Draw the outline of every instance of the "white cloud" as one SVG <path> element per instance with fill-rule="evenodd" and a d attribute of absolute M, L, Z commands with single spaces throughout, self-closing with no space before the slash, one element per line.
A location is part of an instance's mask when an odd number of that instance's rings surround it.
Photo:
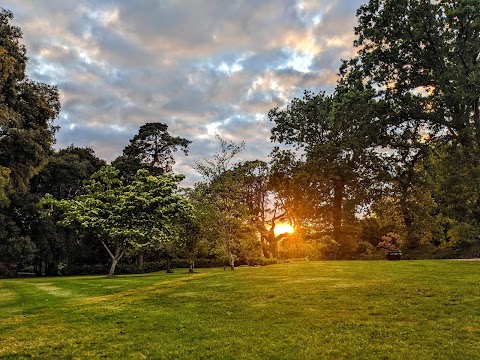
<path fill-rule="evenodd" d="M 146 0 L 138 1 L 116 0 L 101 2 L 93 0 L 57 0 L 33 2 L 28 0 L 5 0 L 1 5 L 15 13 L 14 23 L 22 28 L 30 61 L 27 71 L 32 79 L 59 85 L 63 110 L 57 122 L 62 128 L 57 135 L 57 146 L 64 147 L 72 143 L 81 146 L 92 146 L 99 156 L 109 161 L 113 160 L 144 123 L 158 121 L 166 123 L 172 134 L 193 140 L 188 158 L 178 155 L 176 170 L 186 173 L 190 179 L 194 179 L 193 160 L 209 156 L 217 150 L 213 137 L 217 134 L 233 140 L 246 142 L 245 158 L 267 157 L 273 145 L 270 141 L 268 111 L 275 106 L 283 106 L 295 96 L 301 96 L 304 89 L 330 91 L 334 86 L 341 59 L 351 55 L 356 10 L 365 0 L 249 0 L 243 1 L 205 0 L 166 1 Z"/>

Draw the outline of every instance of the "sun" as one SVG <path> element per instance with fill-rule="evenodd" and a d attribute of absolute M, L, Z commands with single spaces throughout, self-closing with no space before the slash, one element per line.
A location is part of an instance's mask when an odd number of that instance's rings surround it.
<path fill-rule="evenodd" d="M 290 224 L 286 223 L 279 223 L 281 224 L 277 224 L 274 229 L 274 234 L 277 235 L 284 233 L 293 233 L 294 231 L 294 229 Z"/>

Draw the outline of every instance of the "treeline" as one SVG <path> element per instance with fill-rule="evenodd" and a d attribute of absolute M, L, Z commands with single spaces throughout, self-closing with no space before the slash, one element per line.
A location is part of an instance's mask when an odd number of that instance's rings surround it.
<path fill-rule="evenodd" d="M 357 55 L 342 62 L 336 89 L 332 94 L 304 92 L 303 98 L 295 98 L 284 108 L 273 108 L 268 115 L 273 125 L 271 139 L 275 146 L 269 162 L 237 160 L 244 146 L 219 139 L 219 152 L 196 165 L 204 180 L 188 190 L 178 187 L 183 176 L 172 174 L 173 151 L 182 150 L 186 155 L 190 141 L 169 135 L 166 124 L 154 123 L 145 124 L 125 148 L 122 155 L 108 166 L 89 149 L 71 146 L 55 152 L 52 148 L 57 128 L 52 123 L 61 110 L 57 88 L 29 80 L 24 73 L 27 62 L 26 50 L 20 42 L 22 30 L 10 24 L 13 15 L 5 9 L 0 14 L 0 262 L 0 276 L 13 276 L 20 270 L 52 275 L 109 262 L 109 272 L 112 276 L 118 263 L 131 272 L 145 271 L 161 265 L 169 272 L 173 264 L 188 264 L 192 271 L 196 261 L 212 264 L 264 264 L 277 259 L 328 259 L 383 258 L 383 248 L 400 249 L 406 258 L 480 257 L 480 65 L 480 3 L 476 1 L 371 1 L 357 10 Z M 293 233 L 275 231 L 275 225 L 286 221 L 296 229 Z"/>

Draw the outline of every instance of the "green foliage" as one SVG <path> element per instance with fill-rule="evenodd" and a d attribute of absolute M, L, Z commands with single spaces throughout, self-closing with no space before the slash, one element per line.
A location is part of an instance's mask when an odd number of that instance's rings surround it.
<path fill-rule="evenodd" d="M 235 170 L 235 164 L 231 164 L 233 157 L 243 149 L 243 144 L 238 145 L 219 138 L 221 149 L 212 159 L 207 159 L 202 163 L 197 163 L 197 169 L 205 178 L 206 182 L 197 184 L 195 189 L 191 194 L 192 203 L 196 209 L 196 216 L 199 222 L 200 234 L 209 244 L 211 251 L 220 257 L 228 258 L 229 265 L 233 271 L 236 258 L 248 258 L 257 257 L 260 250 L 255 229 L 252 223 L 248 207 L 242 200 L 243 194 L 243 185 L 245 178 L 241 172 Z"/>
<path fill-rule="evenodd" d="M 409 99 L 423 112 L 414 117 L 418 120 L 424 120 L 433 131 L 440 131 L 445 135 L 465 145 L 478 140 L 479 128 L 479 115 L 480 73 L 478 64 L 480 52 L 480 16 L 480 2 L 473 0 L 458 1 L 444 0 L 434 2 L 422 1 L 404 1 L 372 0 L 357 11 L 359 23 L 355 30 L 358 36 L 359 57 L 353 60 L 367 76 L 384 88 L 387 97 L 400 104 Z M 425 90 L 416 94 L 414 89 Z"/>
<path fill-rule="evenodd" d="M 52 124 L 60 110 L 59 95 L 56 87 L 41 83 L 31 81 L 26 77 L 25 72 L 27 62 L 26 49 L 20 42 L 23 34 L 19 28 L 10 24 L 14 14 L 7 10 L 0 8 L 0 262 L 5 262 L 9 268 L 14 263 L 20 264 L 30 261 L 37 250 L 31 238 L 36 218 L 31 216 L 32 201 L 27 192 L 29 182 L 34 175 L 38 173 L 45 164 L 50 153 L 54 138 L 55 129 Z M 28 213 L 28 217 L 22 218 L 18 215 Z"/>
<path fill-rule="evenodd" d="M 41 168 L 45 163 L 54 139 L 54 129 L 51 122 L 57 117 L 60 110 L 59 95 L 56 87 L 41 83 L 31 81 L 26 78 L 25 71 L 27 60 L 25 47 L 19 43 L 23 33 L 18 27 L 10 25 L 13 14 L 5 9 L 0 9 L 0 55 L 0 107 L 0 167 L 8 169 L 9 175 L 5 176 L 7 172 L 3 170 L 1 176 L 4 182 L 10 180 L 8 189 L 14 192 L 25 191 L 29 181 Z M 6 187 L 4 185 L 1 190 L 5 191 Z"/>
<path fill-rule="evenodd" d="M 47 192 L 57 199 L 70 199 L 81 192 L 84 181 L 89 179 L 92 174 L 99 170 L 103 166 L 105 166 L 105 162 L 97 157 L 92 148 L 80 148 L 72 145 L 52 154 L 48 162 L 41 172 L 32 179 L 30 185 L 31 192 L 43 197 Z"/>
<path fill-rule="evenodd" d="M 172 153 L 180 147 L 187 156 L 190 141 L 180 137 L 173 137 L 167 132 L 168 127 L 166 124 L 158 123 L 148 123 L 141 126 L 138 134 L 134 138 L 130 140 L 130 144 L 125 148 L 122 155 L 111 164 L 119 169 L 125 177 L 130 177 L 135 175 L 138 170 L 142 169 L 146 169 L 153 175 L 161 175 L 172 171 L 172 167 L 175 162 Z"/>
<path fill-rule="evenodd" d="M 63 217 L 60 223 L 66 227 L 77 223 L 83 228 L 95 232 L 113 260 L 110 275 L 112 275 L 118 262 L 126 252 L 135 253 L 142 249 L 157 248 L 176 238 L 176 221 L 187 215 L 192 209 L 184 197 L 178 194 L 177 187 L 183 176 L 167 174 L 160 176 L 152 176 L 145 170 L 139 170 L 132 181 L 126 184 L 120 176 L 119 171 L 111 166 L 107 166 L 94 173 L 83 189 L 81 194 L 71 199 L 55 200 L 47 194 L 39 205 L 47 209 L 51 205 L 58 207 L 62 212 Z"/>
<path fill-rule="evenodd" d="M 292 151 L 275 149 L 273 153 L 273 173 L 274 183 L 286 201 L 288 212 L 302 218 L 300 222 L 306 225 L 327 228 L 336 241 L 341 243 L 346 239 L 343 233 L 342 226 L 355 216 L 355 212 L 370 204 L 382 187 L 380 156 L 376 150 L 380 140 L 376 138 L 380 126 L 374 117 L 383 107 L 383 103 L 375 98 L 375 92 L 372 88 L 357 81 L 339 83 L 334 94 L 329 96 L 322 93 L 315 95 L 305 90 L 303 99 L 294 98 L 288 108 L 281 110 L 275 108 L 269 112 L 269 119 L 275 122 L 272 132 L 272 141 L 293 145 L 304 152 L 304 159 L 297 159 Z"/>
<path fill-rule="evenodd" d="M 372 0 L 358 10 L 358 26 L 354 29 L 358 37 L 355 43 L 359 50 L 358 55 L 344 65 L 342 72 L 344 76 L 359 76 L 376 85 L 378 94 L 388 105 L 384 130 L 385 145 L 390 151 L 389 171 L 392 177 L 391 190 L 396 198 L 405 223 L 408 246 L 413 249 L 429 242 L 438 245 L 450 241 L 448 219 L 458 223 L 463 223 L 462 227 L 476 227 L 480 231 L 476 210 L 479 197 L 478 187 L 475 180 L 478 176 L 480 133 L 480 66 L 480 2 L 473 0 L 451 1 L 404 1 Z"/>
<path fill-rule="evenodd" d="M 11 182 L 10 181 L 10 173 L 11 173 L 10 169 L 2 166 L 0 166 L 0 203 L 5 203 L 8 199 L 8 195 L 10 191 Z"/>

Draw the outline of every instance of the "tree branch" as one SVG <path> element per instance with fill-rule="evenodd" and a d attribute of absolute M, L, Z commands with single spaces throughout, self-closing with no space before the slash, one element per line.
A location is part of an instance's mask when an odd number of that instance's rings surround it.
<path fill-rule="evenodd" d="M 115 257 L 106 244 L 103 240 L 100 240 L 102 244 L 105 248 L 109 254 L 112 259 L 115 259 Z"/>

